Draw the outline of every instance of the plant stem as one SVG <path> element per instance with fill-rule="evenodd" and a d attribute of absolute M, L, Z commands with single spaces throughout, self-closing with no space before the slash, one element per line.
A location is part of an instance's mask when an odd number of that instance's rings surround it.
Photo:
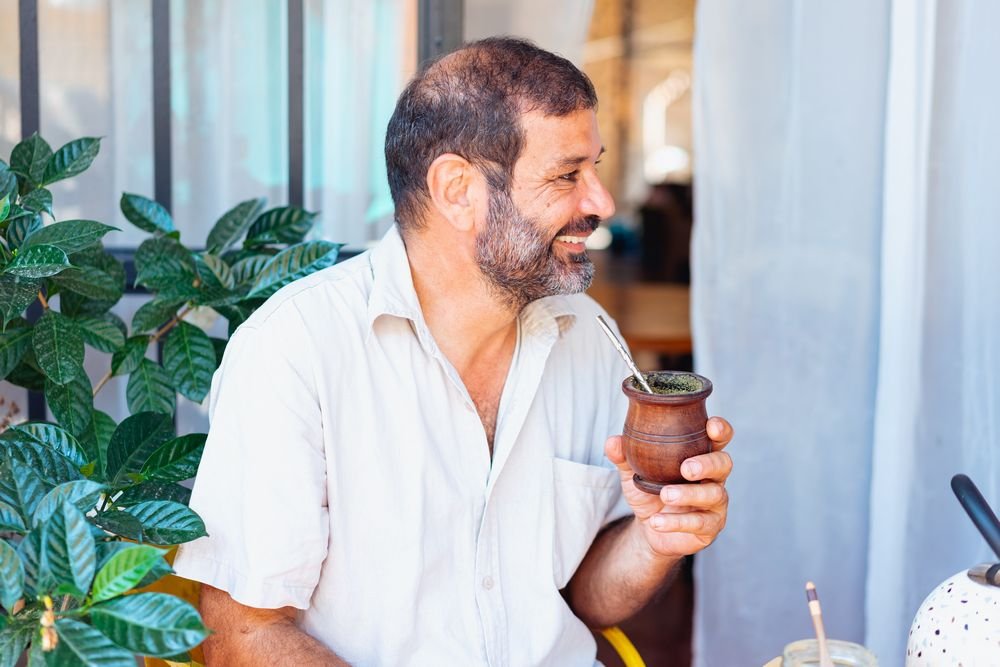
<path fill-rule="evenodd" d="M 96 396 L 97 394 L 113 376 L 111 371 L 109 370 L 101 379 L 95 387 L 92 392 L 92 396 Z"/>
<path fill-rule="evenodd" d="M 150 340 L 150 344 L 155 343 L 179 323 L 181 322 L 186 315 L 190 313 L 193 308 L 191 305 L 187 305 L 178 313 L 165 325 L 152 336 Z"/>
<path fill-rule="evenodd" d="M 39 290 L 38 295 L 39 300 L 45 310 L 49 310 L 49 304 L 45 296 L 41 290 Z"/>
<path fill-rule="evenodd" d="M 166 324 L 151 336 L 149 344 L 155 343 L 179 323 L 185 316 L 191 312 L 193 306 L 187 305 Z M 113 376 L 112 371 L 109 370 L 101 379 L 95 387 L 91 395 L 95 397 L 98 393 L 107 383 Z"/>

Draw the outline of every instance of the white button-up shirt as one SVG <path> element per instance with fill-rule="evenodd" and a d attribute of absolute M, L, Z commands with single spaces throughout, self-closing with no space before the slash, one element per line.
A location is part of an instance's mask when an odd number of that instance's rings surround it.
<path fill-rule="evenodd" d="M 519 314 L 517 346 L 499 408 L 492 461 L 477 409 L 456 371 L 437 346 L 421 314 L 402 240 L 394 226 L 376 249 L 291 284 L 269 300 L 233 335 L 211 389 L 211 429 L 190 504 L 205 520 L 209 536 L 181 547 L 175 566 L 179 574 L 229 592 L 237 602 L 260 608 L 297 607 L 299 626 L 353 665 L 473 666 L 593 665 L 596 653 L 595 640 L 560 595 L 603 525 L 630 512 L 622 497 L 618 475 L 602 452 L 606 437 L 620 433 L 627 404 L 619 386 L 628 371 L 594 320 L 602 309 L 586 295 L 549 297 L 530 304 Z"/>

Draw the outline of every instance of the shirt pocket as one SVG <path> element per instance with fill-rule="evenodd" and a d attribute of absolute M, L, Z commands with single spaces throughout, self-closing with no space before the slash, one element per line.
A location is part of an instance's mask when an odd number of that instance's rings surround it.
<path fill-rule="evenodd" d="M 554 522 L 553 527 L 553 575 L 557 589 L 564 588 L 586 554 L 594 539 L 621 493 L 618 470 L 585 464 L 554 457 L 552 461 L 553 469 Z"/>

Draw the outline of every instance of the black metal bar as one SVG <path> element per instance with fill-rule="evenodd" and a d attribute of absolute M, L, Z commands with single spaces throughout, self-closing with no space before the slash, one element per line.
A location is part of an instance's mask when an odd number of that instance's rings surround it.
<path fill-rule="evenodd" d="M 289 206 L 304 206 L 305 193 L 304 176 L 304 11 L 304 0 L 288 0 L 287 8 L 288 88 L 288 147 L 289 151 L 288 192 Z"/>
<path fill-rule="evenodd" d="M 421 63 L 438 56 L 449 52 L 460 46 L 463 40 L 463 0 L 419 0 L 418 11 L 418 58 Z"/>
<path fill-rule="evenodd" d="M 26 137 L 40 130 L 40 107 L 38 41 L 38 11 L 37 0 L 19 0 L 19 47 L 21 136 Z M 46 406 L 43 392 L 29 391 L 27 410 L 29 421 L 44 420 L 46 416 Z M 41 305 L 36 301 L 28 310 L 26 314 L 29 321 L 36 322 L 43 313 Z"/>
<path fill-rule="evenodd" d="M 37 0 L 19 0 L 20 77 L 21 136 L 26 137 L 40 130 L 39 79 L 38 48 L 38 11 Z"/>
<path fill-rule="evenodd" d="M 170 53 L 170 0 L 152 0 L 152 14 L 151 18 L 152 38 L 153 149 L 154 171 L 154 199 L 169 211 L 172 207 L 172 161 L 171 138 L 171 76 Z"/>

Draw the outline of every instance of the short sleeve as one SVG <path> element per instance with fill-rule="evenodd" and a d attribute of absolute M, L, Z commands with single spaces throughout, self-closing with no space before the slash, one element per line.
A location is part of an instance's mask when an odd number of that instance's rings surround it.
<path fill-rule="evenodd" d="M 227 591 L 237 602 L 257 608 L 308 607 L 328 548 L 329 525 L 326 491 L 326 470 L 321 413 L 304 326 L 291 304 L 284 304 L 256 326 L 244 325 L 233 335 L 212 384 L 208 438 L 192 494 L 191 506 L 204 520 L 208 535 L 181 547 L 174 566 L 179 575 Z"/>

